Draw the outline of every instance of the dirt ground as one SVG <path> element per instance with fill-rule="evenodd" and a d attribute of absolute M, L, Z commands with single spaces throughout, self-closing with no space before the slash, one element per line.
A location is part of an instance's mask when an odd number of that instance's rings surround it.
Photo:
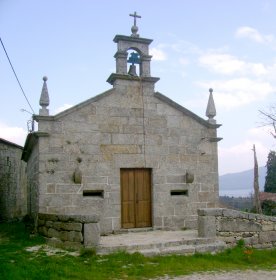
<path fill-rule="evenodd" d="M 257 271 L 250 270 L 246 270 L 241 272 L 242 271 L 223 272 L 219 273 L 215 272 L 202 273 L 198 273 L 186 276 L 174 277 L 175 278 L 168 277 L 158 278 L 158 280 L 169 280 L 167 279 L 174 280 L 275 280 L 276 278 L 276 270 L 270 271 L 265 271 L 261 270 Z"/>

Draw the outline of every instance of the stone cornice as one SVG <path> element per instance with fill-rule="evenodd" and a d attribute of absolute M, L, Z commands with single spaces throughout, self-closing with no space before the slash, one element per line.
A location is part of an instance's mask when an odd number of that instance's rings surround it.
<path fill-rule="evenodd" d="M 114 84 L 115 80 L 119 79 L 123 80 L 136 81 L 140 81 L 144 82 L 155 83 L 161 79 L 157 77 L 147 77 L 135 76 L 120 74 L 112 73 L 106 81 L 112 85 Z"/>
<path fill-rule="evenodd" d="M 146 44 L 148 45 L 154 40 L 145 38 L 138 37 L 134 37 L 122 35 L 116 35 L 113 40 L 116 44 L 117 43 L 120 41 L 126 41 L 130 42 Z"/>
<path fill-rule="evenodd" d="M 38 115 L 33 115 L 33 119 L 38 122 L 41 121 L 52 121 L 54 120 L 54 116 L 50 116 Z"/>

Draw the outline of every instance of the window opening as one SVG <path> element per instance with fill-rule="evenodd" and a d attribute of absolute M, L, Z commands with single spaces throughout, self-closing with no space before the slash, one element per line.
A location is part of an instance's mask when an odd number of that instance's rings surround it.
<path fill-rule="evenodd" d="M 140 56 L 138 52 L 131 50 L 133 51 L 128 53 L 128 57 L 127 62 L 130 63 L 128 74 L 132 76 L 138 76 L 138 74 L 137 74 L 138 72 L 140 77 Z"/>
<path fill-rule="evenodd" d="M 171 196 L 188 196 L 188 190 L 172 190 L 171 192 Z"/>
<path fill-rule="evenodd" d="M 104 196 L 104 191 L 102 190 L 84 190 L 83 192 L 83 196 L 90 197 L 99 197 L 103 198 Z"/>

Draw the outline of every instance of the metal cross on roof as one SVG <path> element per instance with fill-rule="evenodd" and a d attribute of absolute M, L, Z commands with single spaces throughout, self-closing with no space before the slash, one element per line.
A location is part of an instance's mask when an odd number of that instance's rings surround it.
<path fill-rule="evenodd" d="M 136 18 L 141 18 L 141 16 L 139 16 L 136 12 L 135 10 L 134 14 L 130 14 L 128 15 L 134 17 L 134 26 L 136 26 Z"/>

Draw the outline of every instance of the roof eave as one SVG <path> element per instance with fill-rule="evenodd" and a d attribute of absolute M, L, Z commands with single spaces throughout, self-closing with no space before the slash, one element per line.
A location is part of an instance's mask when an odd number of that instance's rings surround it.
<path fill-rule="evenodd" d="M 0 142 L 1 142 L 7 145 L 12 146 L 19 149 L 23 150 L 23 147 L 15 143 L 9 141 L 2 138 L 0 138 Z"/>
<path fill-rule="evenodd" d="M 34 147 L 37 143 L 39 137 L 48 137 L 49 135 L 49 133 L 43 132 L 31 132 L 33 133 L 29 133 L 27 136 L 24 147 L 22 153 L 21 159 L 26 162 L 27 162 L 31 154 Z"/>

